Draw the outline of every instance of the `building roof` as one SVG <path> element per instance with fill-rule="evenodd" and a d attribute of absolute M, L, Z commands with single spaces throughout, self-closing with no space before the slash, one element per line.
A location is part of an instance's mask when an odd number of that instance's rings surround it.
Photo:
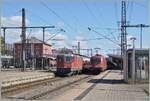
<path fill-rule="evenodd" d="M 135 48 L 136 51 L 148 51 L 150 49 L 148 48 L 141 48 L 143 49 L 139 48 Z M 133 49 L 129 49 L 126 51 L 133 51 Z"/>
<path fill-rule="evenodd" d="M 149 49 L 148 48 L 144 48 L 140 49 L 141 48 L 135 48 L 136 55 L 137 54 L 149 54 Z M 132 53 L 133 51 L 133 49 L 129 49 L 128 48 L 127 53 Z"/>
<path fill-rule="evenodd" d="M 26 40 L 27 43 L 43 43 L 43 41 L 39 39 L 38 39 L 35 37 L 31 37 L 31 38 Z M 20 44 L 22 42 L 20 41 L 18 42 L 14 43 L 16 44 Z M 44 42 L 44 44 L 51 46 L 53 46 L 49 44 Z"/>
<path fill-rule="evenodd" d="M 120 59 L 121 59 L 121 55 L 113 54 L 108 54 L 108 56 L 113 58 Z"/>

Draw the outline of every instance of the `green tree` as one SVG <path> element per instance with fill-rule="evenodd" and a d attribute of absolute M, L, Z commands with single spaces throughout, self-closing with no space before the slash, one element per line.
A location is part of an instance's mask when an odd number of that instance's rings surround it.
<path fill-rule="evenodd" d="M 4 46 L 4 37 L 0 37 L 1 45 L 1 49 L 0 47 L 1 53 L 3 56 L 5 51 Z"/>

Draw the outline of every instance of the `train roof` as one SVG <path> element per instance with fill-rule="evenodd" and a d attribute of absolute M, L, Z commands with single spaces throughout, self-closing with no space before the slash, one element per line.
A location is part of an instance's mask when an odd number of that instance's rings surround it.
<path fill-rule="evenodd" d="M 91 58 L 89 57 L 84 55 L 73 53 L 66 53 L 68 54 L 64 53 L 59 53 L 61 54 L 57 54 L 59 55 L 72 56 L 79 56 L 85 58 Z"/>
<path fill-rule="evenodd" d="M 90 61 L 90 58 L 84 58 L 83 56 L 83 60 L 86 61 Z"/>
<path fill-rule="evenodd" d="M 100 54 L 95 54 L 97 55 L 91 56 L 94 57 L 103 56 L 104 58 L 104 56 Z"/>

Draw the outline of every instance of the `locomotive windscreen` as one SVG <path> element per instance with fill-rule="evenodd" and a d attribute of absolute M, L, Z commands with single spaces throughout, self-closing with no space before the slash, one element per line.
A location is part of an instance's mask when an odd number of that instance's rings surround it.
<path fill-rule="evenodd" d="M 64 62 L 64 57 L 62 55 L 58 55 L 57 57 L 57 61 L 60 62 Z"/>
<path fill-rule="evenodd" d="M 102 58 L 97 58 L 93 57 L 92 59 L 91 57 L 91 64 L 98 64 L 102 61 L 100 59 Z"/>
<path fill-rule="evenodd" d="M 73 57 L 71 56 L 66 56 L 65 58 L 65 62 L 69 63 L 73 61 Z"/>

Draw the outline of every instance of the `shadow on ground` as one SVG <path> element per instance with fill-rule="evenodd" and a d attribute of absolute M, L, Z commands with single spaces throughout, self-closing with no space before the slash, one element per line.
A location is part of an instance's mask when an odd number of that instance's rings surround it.
<path fill-rule="evenodd" d="M 118 80 L 108 79 L 94 79 L 87 81 L 90 83 L 97 83 L 110 84 L 121 84 L 126 83 L 122 80 Z"/>

